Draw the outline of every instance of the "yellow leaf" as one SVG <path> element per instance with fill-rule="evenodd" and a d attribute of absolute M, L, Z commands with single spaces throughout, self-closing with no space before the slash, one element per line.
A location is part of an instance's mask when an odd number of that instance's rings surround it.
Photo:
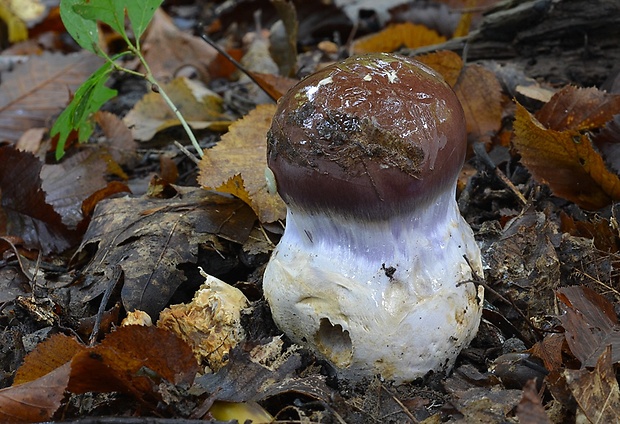
<path fill-rule="evenodd" d="M 449 50 L 443 50 L 415 57 L 415 59 L 425 64 L 441 74 L 446 81 L 451 87 L 455 86 L 463 67 L 463 61 L 459 55 Z"/>
<path fill-rule="evenodd" d="M 40 19 L 46 11 L 46 7 L 42 4 L 40 0 L 9 0 L 10 8 L 16 16 L 20 19 L 24 21 L 31 21 Z"/>
<path fill-rule="evenodd" d="M 197 129 L 209 128 L 218 131 L 225 130 L 230 123 L 228 117 L 223 113 L 222 100 L 217 94 L 209 90 L 200 83 L 183 77 L 179 77 L 162 86 L 177 108 L 192 128 Z M 145 95 L 124 118 L 124 122 L 132 129 L 134 138 L 143 141 L 150 140 L 157 132 L 173 126 L 180 125 L 180 122 L 159 93 L 152 92 Z"/>
<path fill-rule="evenodd" d="M 383 31 L 358 39 L 353 43 L 352 47 L 353 53 L 388 52 L 392 52 L 402 47 L 413 48 L 442 43 L 446 41 L 445 37 L 441 36 L 435 31 L 424 26 L 410 23 L 388 25 Z"/>
<path fill-rule="evenodd" d="M 0 18 L 6 25 L 8 33 L 8 39 L 10 43 L 13 43 L 25 40 L 28 38 L 28 32 L 26 24 L 11 10 L 9 6 L 2 2 L 0 5 Z"/>
<path fill-rule="evenodd" d="M 589 135 L 574 129 L 557 131 L 546 128 L 521 105 L 517 103 L 516 118 L 514 125 L 515 138 L 512 142 L 521 155 L 523 163 L 536 179 L 549 185 L 554 194 L 574 202 L 585 209 L 596 209 L 606 206 L 613 200 L 620 200 L 620 180 L 617 175 L 607 170 L 603 159 L 593 147 Z"/>
<path fill-rule="evenodd" d="M 276 106 L 272 104 L 259 105 L 259 106 L 243 118 L 231 125 L 228 133 L 224 135 L 219 143 L 211 149 L 205 150 L 204 155 L 199 165 L 200 173 L 197 181 L 204 187 L 232 194 L 244 201 L 255 211 L 261 222 L 272 222 L 285 218 L 286 208 L 279 195 L 268 193 L 265 172 L 267 167 L 266 156 L 266 137 Z"/>

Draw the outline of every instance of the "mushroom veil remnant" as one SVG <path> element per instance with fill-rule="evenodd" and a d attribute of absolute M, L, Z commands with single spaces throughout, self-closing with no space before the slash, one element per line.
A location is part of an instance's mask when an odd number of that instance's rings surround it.
<path fill-rule="evenodd" d="M 298 83 L 280 101 L 268 135 L 268 165 L 273 173 L 278 191 L 288 207 L 285 231 L 264 273 L 264 292 L 276 323 L 294 342 L 311 349 L 334 365 L 342 377 L 354 379 L 376 375 L 404 383 L 432 371 L 450 370 L 459 352 L 474 338 L 481 317 L 483 289 L 472 284 L 472 270 L 482 276 L 481 256 L 471 229 L 459 213 L 455 197 L 457 178 L 466 153 L 466 127 L 462 108 L 453 91 L 436 72 L 415 60 L 390 54 L 374 54 L 354 57 L 322 69 Z"/>

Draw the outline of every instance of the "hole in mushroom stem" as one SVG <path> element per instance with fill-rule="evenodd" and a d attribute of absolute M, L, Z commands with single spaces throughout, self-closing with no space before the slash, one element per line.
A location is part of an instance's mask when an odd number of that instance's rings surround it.
<path fill-rule="evenodd" d="M 343 329 L 340 324 L 333 325 L 328 318 L 321 318 L 318 332 L 315 335 L 315 342 L 320 352 L 330 361 L 338 367 L 343 368 L 347 367 L 351 364 L 353 352 L 352 351 L 352 343 L 348 331 Z"/>

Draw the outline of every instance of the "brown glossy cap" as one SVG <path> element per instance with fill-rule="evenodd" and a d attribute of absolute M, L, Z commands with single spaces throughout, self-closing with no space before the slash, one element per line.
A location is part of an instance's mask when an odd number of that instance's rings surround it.
<path fill-rule="evenodd" d="M 407 212 L 433 201 L 438 193 L 453 190 L 459 171 L 463 164 L 466 150 L 466 126 L 462 108 L 455 94 L 443 78 L 430 68 L 412 59 L 392 54 L 370 54 L 352 57 L 314 73 L 297 84 L 280 99 L 268 136 L 268 165 L 274 173 L 279 192 L 286 203 L 310 211 L 325 211 L 371 219 L 383 218 Z"/>

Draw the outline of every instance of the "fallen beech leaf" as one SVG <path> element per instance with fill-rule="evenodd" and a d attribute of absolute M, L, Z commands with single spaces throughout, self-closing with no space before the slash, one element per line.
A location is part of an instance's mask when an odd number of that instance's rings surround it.
<path fill-rule="evenodd" d="M 585 130 L 601 128 L 617 114 L 620 113 L 620 94 L 610 94 L 595 88 L 579 88 L 572 86 L 567 86 L 558 92 L 536 113 L 536 117 L 543 126 L 556 131 L 573 130 Z"/>
<path fill-rule="evenodd" d="M 84 51 L 79 53 L 69 55 L 45 53 L 40 56 L 32 57 L 25 62 L 16 66 L 12 72 L 3 72 L 0 90 L 0 139 L 16 142 L 27 129 L 38 127 L 45 127 L 49 124 L 48 120 L 66 106 L 71 92 L 75 91 L 102 63 L 102 59 L 89 52 Z"/>
<path fill-rule="evenodd" d="M 4 423 L 27 423 L 47 421 L 51 419 L 56 410 L 61 406 L 70 377 L 70 364 L 66 363 L 42 377 L 24 384 L 16 385 L 0 390 L 0 421 Z"/>
<path fill-rule="evenodd" d="M 36 157 L 29 153 L 16 150 L 11 146 L 0 147 L 0 197 L 0 234 L 4 235 L 8 234 L 22 238 L 26 246 L 32 248 L 40 248 L 45 255 L 51 252 L 61 252 L 72 246 L 76 235 L 61 221 L 61 217 L 47 201 L 40 176 L 42 164 Z"/>
<path fill-rule="evenodd" d="M 522 106 L 517 103 L 516 116 L 514 127 L 515 136 L 512 142 L 521 155 L 523 163 L 537 180 L 549 185 L 554 194 L 574 202 L 585 209 L 598 209 L 608 204 L 613 200 L 620 199 L 620 178 L 606 168 L 604 161 L 597 151 L 593 148 L 589 134 L 573 129 L 559 131 L 546 128 Z"/>
<path fill-rule="evenodd" d="M 439 35 L 436 31 L 429 29 L 423 25 L 418 25 L 410 23 L 403 23 L 401 24 L 391 24 L 381 31 L 371 35 L 363 37 L 355 41 L 352 45 L 352 51 L 357 54 L 375 52 L 392 52 L 397 50 L 402 47 L 413 48 L 442 43 L 446 41 L 445 37 Z"/>
<path fill-rule="evenodd" d="M 466 66 L 463 69 L 454 88 L 455 92 L 463 107 L 466 119 L 468 136 L 476 140 L 483 138 L 487 138 L 497 132 L 501 126 L 502 111 L 501 104 L 501 87 L 494 73 L 479 65 L 475 64 Z"/>
<path fill-rule="evenodd" d="M 57 334 L 37 346 L 25 359 L 16 376 L 14 387 L 0 391 L 0 418 L 8 417 L 7 421 L 14 421 L 16 416 L 20 421 L 37 421 L 48 419 L 58 407 L 67 390 L 73 393 L 120 391 L 133 394 L 137 399 L 147 402 L 154 399 L 155 404 L 163 400 L 160 390 L 162 382 L 187 388 L 191 385 L 198 370 L 198 365 L 189 346 L 173 333 L 162 328 L 131 325 L 122 327 L 107 335 L 101 344 L 92 347 L 88 347 L 65 335 Z M 35 413 L 41 414 L 41 418 L 37 418 Z"/>
<path fill-rule="evenodd" d="M 560 369 L 563 363 L 562 358 L 562 350 L 565 342 L 565 338 L 563 334 L 554 333 L 548 335 L 542 340 L 534 344 L 528 351 L 531 354 L 543 360 L 545 368 L 551 372 Z"/>
<path fill-rule="evenodd" d="M 436 52 L 414 57 L 414 58 L 432 68 L 443 76 L 446 81 L 451 87 L 455 86 L 463 68 L 463 61 L 459 55 L 449 50 L 442 50 Z"/>
<path fill-rule="evenodd" d="M 563 287 L 556 292 L 558 299 L 565 305 L 566 313 L 559 317 L 565 330 L 565 335 L 567 343 L 571 351 L 584 367 L 594 367 L 598 359 L 608 346 L 611 346 L 610 359 L 614 364 L 620 361 L 620 327 L 612 304 L 603 297 L 588 287 L 582 286 L 574 286 L 572 287 Z"/>
<path fill-rule="evenodd" d="M 204 187 L 232 194 L 248 203 L 257 214 L 261 222 L 272 222 L 285 218 L 286 208 L 279 196 L 268 192 L 265 174 L 266 164 L 266 137 L 276 105 L 260 105 L 242 119 L 231 125 L 229 132 L 223 136 L 220 142 L 211 149 L 207 149 L 199 165 L 200 173 L 197 181 Z"/>
<path fill-rule="evenodd" d="M 13 385 L 28 383 L 44 376 L 67 363 L 79 352 L 87 348 L 73 338 L 63 334 L 55 334 L 46 340 L 38 344 L 36 348 L 28 354 L 21 367 L 16 371 Z"/>
<path fill-rule="evenodd" d="M 598 360 L 593 371 L 589 371 L 585 369 L 577 370 L 565 370 L 564 373 L 569 388 L 576 400 L 590 422 L 595 423 L 608 423 L 617 422 L 618 416 L 618 411 L 620 411 L 620 390 L 613 365 L 611 355 L 611 348 L 607 347 L 603 351 Z"/>
<path fill-rule="evenodd" d="M 200 38 L 181 31 L 177 28 L 172 20 L 160 7 L 155 13 L 146 34 L 142 47 L 146 61 L 154 75 L 160 81 L 168 81 L 174 78 L 178 70 L 186 66 L 192 66 L 200 76 L 201 80 L 206 81 L 210 80 L 209 67 L 218 54 L 214 48 L 206 43 Z"/>
<path fill-rule="evenodd" d="M 189 387 L 198 371 L 198 365 L 189 346 L 171 331 L 151 326 L 130 325 L 119 328 L 106 336 L 102 343 L 92 348 L 86 349 L 76 354 L 72 361 L 72 371 L 68 389 L 74 393 L 83 393 L 91 391 L 120 391 L 131 393 L 139 399 L 153 397 L 158 398 L 157 388 L 160 378 L 174 385 Z"/>
<path fill-rule="evenodd" d="M 216 236 L 242 244 L 247 238 L 256 219 L 250 208 L 241 201 L 230 196 L 198 189 L 183 189 L 178 186 L 178 196 L 173 199 L 147 198 L 121 198 L 105 200 L 97 205 L 95 212 L 78 252 L 94 247 L 98 249 L 83 272 L 90 284 L 85 286 L 75 285 L 71 295 L 74 302 L 86 302 L 103 293 L 110 284 L 114 283 L 111 269 L 118 263 L 124 274 L 124 284 L 121 291 L 122 302 L 127 311 L 142 310 L 154 318 L 164 308 L 175 291 L 185 280 L 185 275 L 178 265 L 195 262 L 200 244 L 217 242 Z"/>
<path fill-rule="evenodd" d="M 204 129 L 223 130 L 227 129 L 230 123 L 227 116 L 223 113 L 222 100 L 219 96 L 200 83 L 180 76 L 167 84 L 162 85 L 166 92 L 180 112 L 193 129 Z M 150 140 L 157 132 L 173 126 L 180 126 L 180 122 L 159 93 L 152 92 L 146 94 L 125 117 L 124 121 L 132 130 L 134 138 L 141 141 Z"/>

